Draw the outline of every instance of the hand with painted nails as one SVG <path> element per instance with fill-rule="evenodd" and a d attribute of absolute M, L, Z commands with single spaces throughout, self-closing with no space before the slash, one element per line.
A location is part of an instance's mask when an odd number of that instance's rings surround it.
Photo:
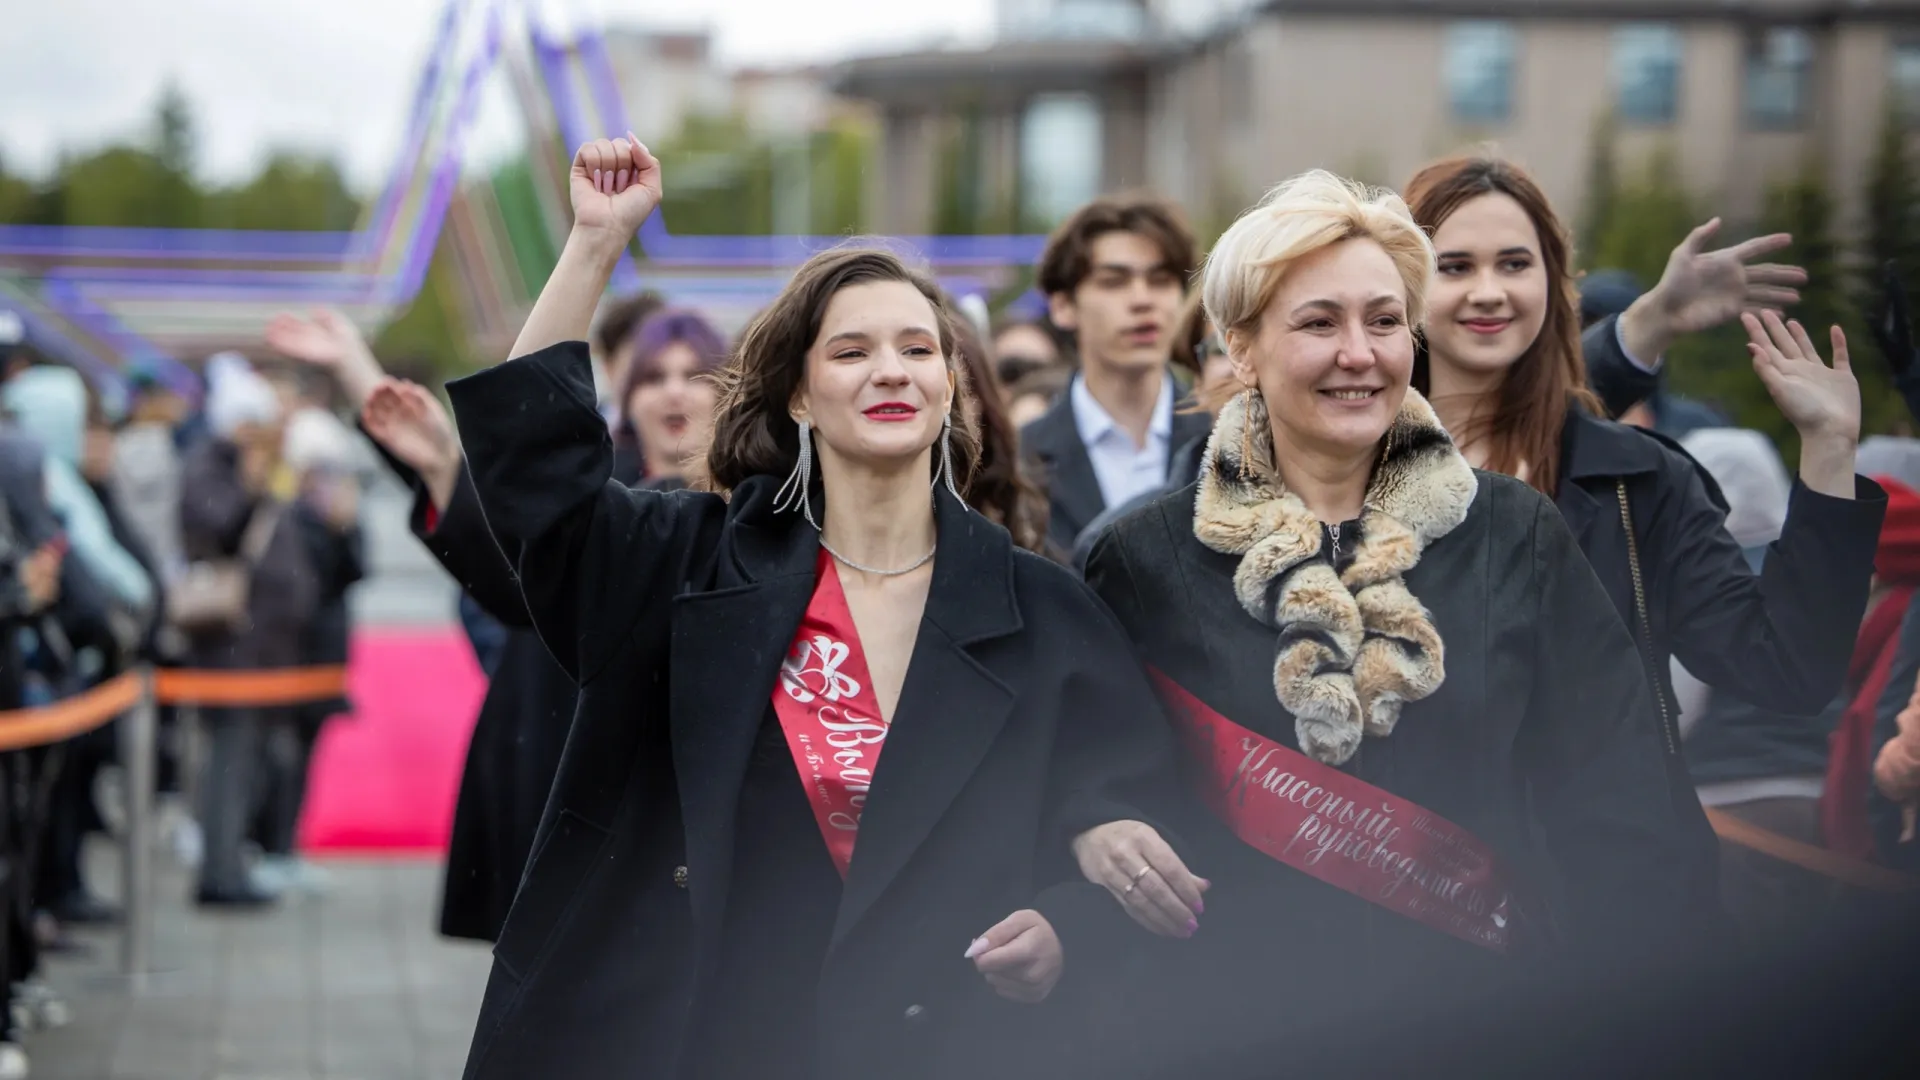
<path fill-rule="evenodd" d="M 622 243 L 629 239 L 658 205 L 662 197 L 660 164 L 631 132 L 624 138 L 596 140 L 582 145 L 573 159 L 570 176 L 570 196 L 575 215 L 575 229 L 618 235 Z"/>
<path fill-rule="evenodd" d="M 1039 1003 L 1049 995 L 1064 973 L 1064 954 L 1062 946 L 1051 924 L 1037 910 L 1025 909 L 1013 913 L 970 943 L 962 957 L 972 962 L 993 989 L 1003 997 L 1022 1003 Z"/>
<path fill-rule="evenodd" d="M 1085 879 L 1106 888 L 1137 923 L 1154 933 L 1173 938 L 1188 938 L 1198 929 L 1198 917 L 1205 912 L 1203 895 L 1210 887 L 1210 882 L 1191 873 L 1174 851 L 1154 828 L 1140 821 L 1123 820 L 1108 823 L 1083 832 L 1073 841 L 1073 851 Z"/>

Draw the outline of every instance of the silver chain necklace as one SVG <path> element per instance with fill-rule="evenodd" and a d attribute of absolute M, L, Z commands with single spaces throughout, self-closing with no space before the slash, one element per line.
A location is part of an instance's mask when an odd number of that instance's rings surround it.
<path fill-rule="evenodd" d="M 841 554 L 826 542 L 823 533 L 819 538 L 820 546 L 839 562 L 851 568 L 877 576 L 900 576 L 918 569 L 932 559 L 937 549 L 937 541 L 929 551 L 907 566 L 897 569 L 884 569 L 871 567 L 854 561 Z"/>

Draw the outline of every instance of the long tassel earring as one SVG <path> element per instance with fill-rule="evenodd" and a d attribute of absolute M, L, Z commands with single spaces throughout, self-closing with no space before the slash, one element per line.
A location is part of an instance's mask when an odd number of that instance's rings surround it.
<path fill-rule="evenodd" d="M 945 485 L 950 494 L 967 510 L 972 510 L 958 491 L 955 479 L 955 472 L 951 452 L 952 415 L 950 410 L 943 419 L 943 426 L 940 438 L 940 455 L 933 483 L 937 486 L 944 476 Z"/>
<path fill-rule="evenodd" d="M 810 491 L 812 456 L 810 423 L 803 419 L 797 421 L 798 453 L 796 463 L 793 470 L 775 497 L 774 506 L 775 511 L 786 511 L 799 508 L 806 520 L 818 530 L 819 526 L 812 515 L 810 501 Z"/>

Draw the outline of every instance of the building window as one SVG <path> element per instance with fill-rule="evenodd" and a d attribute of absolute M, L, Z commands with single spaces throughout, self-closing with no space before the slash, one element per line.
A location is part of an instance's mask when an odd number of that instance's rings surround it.
<path fill-rule="evenodd" d="M 1812 35 L 1802 28 L 1777 27 L 1761 30 L 1749 39 L 1746 67 L 1746 107 L 1750 123 L 1760 128 L 1794 128 L 1802 124 L 1807 112 L 1807 101 L 1813 55 Z"/>
<path fill-rule="evenodd" d="M 1474 123 L 1502 122 L 1510 117 L 1515 64 L 1516 36 L 1510 23 L 1499 21 L 1471 21 L 1452 24 L 1447 31 L 1444 74 L 1453 116 L 1460 121 Z"/>
<path fill-rule="evenodd" d="M 1050 223 L 1064 218 L 1100 193 L 1103 161 L 1102 118 L 1099 103 L 1092 95 L 1080 93 L 1038 94 L 1027 105 L 1020 132 L 1021 187 L 1023 208 L 1028 214 Z"/>
<path fill-rule="evenodd" d="M 1623 25 L 1614 32 L 1613 63 L 1618 115 L 1623 122 L 1646 124 L 1667 124 L 1677 119 L 1682 43 L 1679 31 L 1672 26 L 1653 23 Z"/>
<path fill-rule="evenodd" d="M 1890 74 L 1892 95 L 1904 121 L 1910 125 L 1920 126 L 1920 38 L 1897 39 L 1893 44 L 1890 66 Z"/>

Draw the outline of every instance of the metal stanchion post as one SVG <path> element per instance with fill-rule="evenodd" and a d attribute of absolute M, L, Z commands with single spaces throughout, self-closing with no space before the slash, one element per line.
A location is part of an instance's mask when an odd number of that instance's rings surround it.
<path fill-rule="evenodd" d="M 121 754 L 125 780 L 125 830 L 122 876 L 124 923 L 121 945 L 121 973 L 136 980 L 150 972 L 152 923 L 154 830 L 153 815 L 156 780 L 157 708 L 153 670 L 149 668 L 142 670 L 142 691 L 138 703 L 120 720 Z"/>

